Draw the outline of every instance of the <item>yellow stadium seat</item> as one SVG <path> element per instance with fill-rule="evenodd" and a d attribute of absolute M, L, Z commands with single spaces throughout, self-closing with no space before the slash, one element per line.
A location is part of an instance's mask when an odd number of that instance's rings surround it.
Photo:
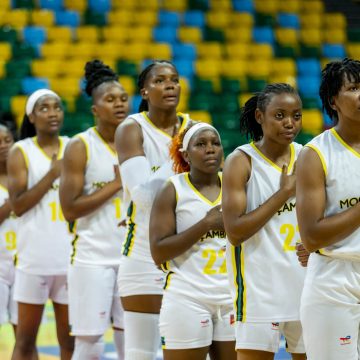
<path fill-rule="evenodd" d="M 88 2 L 87 0 L 75 0 L 77 1 L 71 0 L 65 0 L 65 8 L 69 9 L 70 10 L 76 10 L 80 12 L 84 12 L 87 8 Z"/>
<path fill-rule="evenodd" d="M 65 42 L 66 43 L 60 42 L 53 42 L 51 43 L 45 43 L 41 48 L 41 56 L 44 58 L 64 59 L 67 55 L 67 51 L 69 46 L 69 43 Z"/>
<path fill-rule="evenodd" d="M 33 25 L 40 26 L 49 27 L 54 25 L 55 19 L 54 12 L 46 9 L 40 10 L 34 9 L 31 13 L 31 22 Z"/>
<path fill-rule="evenodd" d="M 197 44 L 196 49 L 197 47 L 197 52 L 198 58 L 209 58 L 218 59 L 222 58 L 223 54 L 223 52 L 222 45 L 218 42 L 205 42 Z"/>
<path fill-rule="evenodd" d="M 212 119 L 210 114 L 208 113 L 210 112 L 205 111 L 197 110 L 199 111 L 191 110 L 189 113 L 190 118 L 194 120 L 204 122 L 210 124 L 212 124 Z"/>
<path fill-rule="evenodd" d="M 224 28 L 228 27 L 229 21 L 230 20 L 229 16 L 229 12 L 223 11 L 210 11 L 206 13 L 206 22 L 209 27 L 214 28 L 224 29 Z"/>
<path fill-rule="evenodd" d="M 328 13 L 323 15 L 324 23 L 325 27 L 330 28 L 328 29 L 334 28 L 338 28 L 345 29 L 347 25 L 347 21 L 345 15 L 341 13 Z"/>
<path fill-rule="evenodd" d="M 66 62 L 66 66 L 63 66 L 60 70 L 60 74 L 64 75 L 66 77 L 72 78 L 76 78 L 80 79 L 84 74 L 85 63 L 90 60 L 92 60 L 90 58 L 86 58 L 84 59 L 68 59 Z"/>
<path fill-rule="evenodd" d="M 321 13 L 307 13 L 301 15 L 300 18 L 301 27 L 302 29 L 309 28 L 313 29 L 314 28 L 321 28 L 323 23 L 323 14 Z"/>
<path fill-rule="evenodd" d="M 0 78 L 2 78 L 6 75 L 6 71 L 5 67 L 6 61 L 2 60 L 0 60 Z"/>
<path fill-rule="evenodd" d="M 162 4 L 162 8 L 166 10 L 173 11 L 181 12 L 186 10 L 187 8 L 187 1 L 185 0 L 163 0 Z"/>
<path fill-rule="evenodd" d="M 254 6 L 256 11 L 260 13 L 268 14 L 272 14 L 273 15 L 277 13 L 278 9 L 278 1 L 276 0 L 255 0 Z"/>
<path fill-rule="evenodd" d="M 240 107 L 243 107 L 245 104 L 254 94 L 250 93 L 243 93 L 241 94 L 240 94 L 238 98 L 238 102 Z"/>
<path fill-rule="evenodd" d="M 179 81 L 181 89 L 181 96 L 185 95 L 189 95 L 190 91 L 190 87 L 188 79 L 184 77 L 180 77 L 180 81 Z"/>
<path fill-rule="evenodd" d="M 305 132 L 308 132 L 314 135 L 316 135 L 320 133 L 323 129 L 323 118 L 321 113 L 320 110 L 316 109 L 304 109 L 302 112 L 302 127 Z"/>
<path fill-rule="evenodd" d="M 224 47 L 224 52 L 227 58 L 232 59 L 244 59 L 248 57 L 249 53 L 248 48 L 248 44 L 246 43 L 238 43 L 240 44 L 235 43 L 231 43 L 229 44 L 225 44 Z"/>
<path fill-rule="evenodd" d="M 295 88 L 296 88 L 297 85 L 295 76 L 285 75 L 278 74 L 280 75 L 270 75 L 269 79 L 269 83 L 285 83 L 289 84 Z"/>
<path fill-rule="evenodd" d="M 113 8 L 117 9 L 118 8 L 129 10 L 133 10 L 137 8 L 138 6 L 137 1 L 133 0 L 112 0 L 112 4 Z"/>
<path fill-rule="evenodd" d="M 98 58 L 105 58 L 109 59 L 114 60 L 118 58 L 122 52 L 126 51 L 126 45 L 113 41 L 108 41 L 96 45 L 95 50 L 95 56 Z"/>
<path fill-rule="evenodd" d="M 75 29 L 75 38 L 79 41 L 83 41 L 98 42 L 100 37 L 99 28 L 95 26 L 80 26 Z"/>
<path fill-rule="evenodd" d="M 200 59 L 195 62 L 195 69 L 196 75 L 202 78 L 214 78 L 219 76 L 221 71 L 221 61 L 219 61 L 212 59 Z"/>
<path fill-rule="evenodd" d="M 113 24 L 119 25 L 126 26 L 133 22 L 132 18 L 136 16 L 137 15 L 129 10 L 131 9 L 126 10 L 125 8 L 121 8 L 121 10 L 114 10 L 109 12 L 108 15 L 108 24 L 111 25 L 115 25 Z"/>
<path fill-rule="evenodd" d="M 237 12 L 233 12 L 229 14 L 229 26 L 232 28 L 241 27 L 239 28 L 249 27 L 247 28 L 252 28 L 254 24 L 254 17 L 252 14 L 244 12 L 243 13 Z"/>
<path fill-rule="evenodd" d="M 179 39 L 181 42 L 198 43 L 202 41 L 202 33 L 200 28 L 196 27 L 180 27 L 178 31 L 178 35 Z"/>
<path fill-rule="evenodd" d="M 255 44 L 255 43 L 249 45 L 249 57 L 255 59 L 259 59 L 268 60 L 272 58 L 273 56 L 273 49 L 271 45 L 266 43 L 260 44 Z"/>
<path fill-rule="evenodd" d="M 63 61 L 57 60 L 52 60 L 34 59 L 31 64 L 31 69 L 32 75 L 39 77 L 45 77 L 50 78 L 57 77 L 60 71 L 60 70 L 64 65 Z"/>
<path fill-rule="evenodd" d="M 231 0 L 210 0 L 210 6 L 211 10 L 226 11 L 231 11 L 232 9 L 232 4 Z"/>
<path fill-rule="evenodd" d="M 137 26 L 127 31 L 127 39 L 131 42 L 150 42 L 152 39 L 152 27 L 148 26 Z"/>
<path fill-rule="evenodd" d="M 225 35 L 227 42 L 232 43 L 248 43 L 252 41 L 252 28 L 246 27 L 238 27 L 234 28 L 229 28 L 225 29 Z"/>
<path fill-rule="evenodd" d="M 298 43 L 298 33 L 296 29 L 288 28 L 278 28 L 275 32 L 276 39 L 279 44 L 287 46 L 287 45 L 292 46 L 296 46 Z"/>
<path fill-rule="evenodd" d="M 122 25 L 115 25 L 111 26 L 108 26 L 103 28 L 102 33 L 103 38 L 105 41 L 112 42 L 125 42 L 127 38 L 128 29 L 126 26 Z"/>
<path fill-rule="evenodd" d="M 150 58 L 151 59 L 158 59 L 171 60 L 172 56 L 171 46 L 167 43 L 151 43 L 147 48 L 146 56 Z"/>
<path fill-rule="evenodd" d="M 16 28 L 22 28 L 28 25 L 30 20 L 29 11 L 24 9 L 13 9 L 4 14 L 2 18 L 2 22 L 0 25 L 8 25 L 12 26 Z"/>
<path fill-rule="evenodd" d="M 121 59 L 135 61 L 142 61 L 145 57 L 148 52 L 147 50 L 148 44 L 146 43 L 129 43 L 126 47 L 126 51 L 120 54 L 119 58 Z"/>
<path fill-rule="evenodd" d="M 346 47 L 347 53 L 349 57 L 358 60 L 360 60 L 360 43 L 349 43 Z"/>
<path fill-rule="evenodd" d="M 302 0 L 287 0 L 285 1 L 279 1 L 278 6 L 278 8 L 279 12 L 292 13 L 297 13 L 299 12 L 301 7 L 300 2 Z"/>
<path fill-rule="evenodd" d="M 72 30 L 70 27 L 64 26 L 54 26 L 56 27 L 51 27 L 47 29 L 47 36 L 49 41 L 59 42 L 58 41 L 65 43 L 63 42 L 71 42 L 73 39 L 73 35 Z"/>
<path fill-rule="evenodd" d="M 2 0 L 1 2 L 1 6 L 4 10 L 11 9 L 12 7 L 12 0 Z"/>
<path fill-rule="evenodd" d="M 129 76 L 120 76 L 119 79 L 120 84 L 124 87 L 125 91 L 130 95 L 128 96 L 132 96 L 135 94 L 136 90 L 136 85 L 133 78 Z"/>
<path fill-rule="evenodd" d="M 233 78 L 231 79 L 243 77 L 247 75 L 248 67 L 248 62 L 243 60 L 238 60 L 231 59 L 227 60 L 222 60 L 221 63 L 221 75 L 227 78 Z"/>
<path fill-rule="evenodd" d="M 8 61 L 11 57 L 12 55 L 12 51 L 10 43 L 6 42 L 0 42 L 0 60 L 4 61 Z"/>
<path fill-rule="evenodd" d="M 343 28 L 330 28 L 325 31 L 323 31 L 323 41 L 326 43 L 339 44 L 343 44 L 347 42 L 347 37 L 346 30 Z"/>
<path fill-rule="evenodd" d="M 69 44 L 68 51 L 68 57 L 72 58 L 83 59 L 89 59 L 95 56 L 96 56 L 96 50 L 97 44 L 96 44 L 92 42 L 76 42 L 78 43 L 73 43 Z"/>
<path fill-rule="evenodd" d="M 270 75 L 272 62 L 269 60 L 265 60 L 261 57 L 257 58 L 259 59 L 253 59 L 251 63 L 251 66 L 248 67 L 248 74 L 250 77 L 257 78 L 266 78 Z"/>
<path fill-rule="evenodd" d="M 152 27 L 156 26 L 156 25 L 158 21 L 158 13 L 155 11 L 143 10 L 145 11 L 138 11 L 135 16 L 132 17 L 132 24 L 134 25 L 147 26 Z"/>
<path fill-rule="evenodd" d="M 321 0 L 302 0 L 301 3 L 301 12 L 306 13 L 304 12 L 311 13 L 323 13 L 324 9 L 324 2 Z"/>
<path fill-rule="evenodd" d="M 310 28 L 306 29 L 301 29 L 300 32 L 300 40 L 305 44 L 311 46 L 320 46 L 322 42 L 322 30 L 318 28 Z"/>
<path fill-rule="evenodd" d="M 281 75 L 295 77 L 297 73 L 297 69 L 295 61 L 291 58 L 276 58 L 271 61 L 271 76 L 283 76 Z"/>
<path fill-rule="evenodd" d="M 81 92 L 80 85 L 80 78 L 76 77 L 64 77 L 60 78 L 50 79 L 50 86 L 52 90 L 53 90 L 62 97 L 72 97 L 76 96 Z"/>
<path fill-rule="evenodd" d="M 23 95 L 16 95 L 11 98 L 10 103 L 11 110 L 15 115 L 19 115 L 23 116 L 25 112 L 25 107 L 27 100 L 27 96 Z"/>

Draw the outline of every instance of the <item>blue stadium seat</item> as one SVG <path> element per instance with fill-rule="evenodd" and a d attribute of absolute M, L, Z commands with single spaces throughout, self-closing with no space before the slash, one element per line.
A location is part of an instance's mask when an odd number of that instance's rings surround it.
<path fill-rule="evenodd" d="M 346 52 L 344 46 L 341 44 L 323 44 L 322 47 L 322 53 L 323 57 L 331 59 L 342 58 L 346 57 Z"/>
<path fill-rule="evenodd" d="M 245 12 L 254 13 L 254 5 L 252 0 L 233 0 L 233 9 L 236 11 L 241 12 Z"/>
<path fill-rule="evenodd" d="M 165 26 L 178 27 L 180 24 L 180 16 L 178 12 L 169 11 L 161 10 L 158 14 L 158 20 L 159 24 Z"/>
<path fill-rule="evenodd" d="M 280 27 L 289 28 L 299 29 L 300 27 L 300 23 L 299 18 L 296 14 L 288 13 L 280 13 L 277 18 L 278 23 Z"/>
<path fill-rule="evenodd" d="M 130 114 L 133 113 L 137 113 L 142 99 L 141 95 L 133 95 L 131 99 Z"/>
<path fill-rule="evenodd" d="M 313 98 L 318 97 L 318 93 L 320 85 L 320 77 L 318 76 L 314 76 L 304 75 L 302 76 L 298 76 L 297 79 L 297 85 L 301 96 L 306 97 L 308 98 L 313 97 Z"/>
<path fill-rule="evenodd" d="M 176 42 L 177 40 L 177 28 L 169 26 L 159 26 L 153 29 L 153 38 L 155 42 L 166 42 L 172 44 Z"/>
<path fill-rule="evenodd" d="M 177 69 L 180 76 L 185 77 L 191 80 L 194 75 L 194 69 L 193 62 L 192 60 L 180 59 L 175 59 L 173 62 Z"/>
<path fill-rule="evenodd" d="M 65 11 L 56 11 L 55 16 L 56 14 L 56 24 L 58 25 L 76 27 L 80 25 L 80 16 L 79 12 L 71 10 L 67 10 Z"/>
<path fill-rule="evenodd" d="M 183 15 L 183 21 L 184 25 L 189 26 L 199 27 L 202 28 L 205 26 L 206 20 L 203 12 L 199 10 L 188 10 L 190 11 L 186 11 Z"/>
<path fill-rule="evenodd" d="M 88 8 L 93 11 L 97 13 L 106 13 L 110 11 L 111 9 L 111 0 L 88 0 Z"/>
<path fill-rule="evenodd" d="M 49 9 L 57 11 L 62 10 L 64 5 L 64 1 L 62 0 L 40 0 L 40 8 L 45 9 Z"/>
<path fill-rule="evenodd" d="M 255 27 L 253 30 L 253 34 L 252 32 L 254 42 L 259 43 L 267 43 L 274 44 L 274 33 L 272 28 L 267 26 L 263 26 L 265 27 Z"/>
<path fill-rule="evenodd" d="M 324 127 L 326 128 L 330 128 L 335 125 L 334 124 L 333 120 L 331 119 L 327 113 L 323 112 Z"/>
<path fill-rule="evenodd" d="M 50 88 L 50 87 L 48 79 L 44 78 L 30 77 L 26 77 L 22 79 L 22 92 L 27 95 L 31 94 L 35 91 L 39 89 L 46 88 Z"/>
<path fill-rule="evenodd" d="M 173 58 L 176 60 L 183 60 L 181 59 L 190 60 L 195 60 L 197 56 L 196 49 L 196 48 L 193 44 L 187 43 L 177 43 L 172 45 L 172 50 Z"/>
<path fill-rule="evenodd" d="M 321 70 L 321 65 L 318 59 L 314 58 L 300 58 L 296 60 L 297 70 L 298 75 L 311 76 L 320 76 Z"/>
<path fill-rule="evenodd" d="M 39 45 L 44 43 L 47 39 L 46 29 L 40 26 L 28 26 L 23 29 L 23 37 L 25 42 L 33 46 Z"/>

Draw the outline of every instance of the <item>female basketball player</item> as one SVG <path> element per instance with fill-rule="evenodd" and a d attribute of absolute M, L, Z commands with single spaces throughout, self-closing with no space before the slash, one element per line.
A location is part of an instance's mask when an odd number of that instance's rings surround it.
<path fill-rule="evenodd" d="M 223 203 L 224 224 L 229 241 L 234 246 L 229 246 L 228 257 L 228 264 L 236 314 L 236 345 L 238 360 L 260 360 L 273 359 L 279 347 L 280 333 L 284 334 L 287 341 L 287 350 L 292 354 L 292 359 L 305 359 L 299 316 L 299 303 L 303 284 L 304 270 L 298 263 L 295 251 L 295 243 L 299 238 L 295 210 L 295 162 L 301 146 L 293 141 L 301 128 L 302 104 L 298 94 L 290 85 L 279 83 L 269 85 L 261 92 L 246 102 L 240 120 L 242 129 L 254 142 L 237 148 L 227 159 L 224 166 Z"/>
<path fill-rule="evenodd" d="M 125 200 L 129 202 L 127 226 L 127 234 L 123 247 L 123 254 L 119 270 L 118 282 L 121 299 L 124 309 L 124 325 L 126 329 L 125 340 L 125 360 L 151 360 L 155 359 L 159 343 L 158 321 L 164 282 L 164 273 L 155 266 L 150 254 L 148 230 L 150 212 L 155 189 L 148 186 L 151 182 L 153 173 L 162 171 L 161 166 L 170 163 L 168 146 L 173 136 L 183 127 L 187 124 L 188 116 L 176 112 L 180 94 L 179 75 L 174 65 L 166 61 L 155 61 L 142 71 L 138 80 L 138 86 L 143 99 L 138 113 L 130 116 L 118 127 L 116 135 L 116 146 L 119 158 L 121 176 L 125 194 Z M 168 177 L 165 170 L 164 178 Z"/>
<path fill-rule="evenodd" d="M 301 236 L 304 245 L 311 253 L 308 264 L 303 294 L 301 301 L 301 318 L 307 355 L 309 360 L 356 360 L 360 357 L 358 351 L 360 316 L 360 242 L 360 216 L 359 193 L 357 183 L 360 173 L 360 61 L 345 59 L 327 64 L 323 70 L 320 91 L 320 96 L 325 110 L 335 123 L 335 127 L 322 133 L 307 144 L 299 157 L 298 163 L 297 204 L 297 211 Z"/>
<path fill-rule="evenodd" d="M 226 235 L 224 231 L 221 209 L 221 175 L 219 171 L 223 155 L 219 134 L 210 124 L 197 123 L 180 134 L 172 146 L 171 153 L 178 175 L 173 176 L 156 197 L 151 213 L 150 224 L 150 243 L 152 256 L 158 265 L 162 264 L 167 273 L 165 288 L 160 315 L 160 330 L 165 360 L 178 360 L 182 359 L 205 360 L 208 353 L 212 359 L 225 360 L 236 359 L 234 329 L 232 325 L 234 317 L 227 276 L 225 255 L 226 247 Z"/>
<path fill-rule="evenodd" d="M 59 137 L 59 131 L 63 121 L 63 109 L 61 101 L 57 94 L 47 89 L 42 89 L 33 93 L 28 99 L 26 105 L 26 114 L 22 125 L 21 134 L 22 140 L 16 143 L 10 152 L 8 162 L 8 180 L 10 200 L 13 210 L 18 217 L 17 222 L 17 247 L 16 272 L 14 290 L 14 298 L 18 303 L 18 323 L 16 335 L 16 342 L 12 360 L 30 359 L 35 345 L 36 337 L 42 317 L 44 305 L 49 297 L 53 301 L 57 330 L 57 334 L 60 346 L 61 359 L 70 359 L 73 351 L 73 338 L 69 335 L 68 316 L 68 299 L 66 277 L 71 238 L 60 207 L 58 190 L 60 171 L 64 147 L 69 140 L 65 137 Z"/>
<path fill-rule="evenodd" d="M 107 66 L 98 60 L 87 62 L 85 69 L 86 91 L 93 101 L 92 111 L 96 119 L 96 126 L 78 135 L 70 142 L 65 151 L 63 172 L 61 177 L 60 198 L 65 217 L 69 222 L 74 222 L 74 239 L 68 278 L 69 286 L 69 305 L 72 334 L 76 336 L 73 360 L 92 359 L 100 359 L 104 346 L 103 336 L 111 321 L 114 327 L 114 341 L 118 350 L 119 359 L 123 360 L 123 316 L 116 282 L 121 253 L 121 246 L 125 233 L 125 228 L 117 226 L 122 218 L 121 195 L 121 184 L 114 142 L 114 137 L 117 126 L 124 120 L 128 112 L 128 95 L 118 81 L 118 76 Z"/>

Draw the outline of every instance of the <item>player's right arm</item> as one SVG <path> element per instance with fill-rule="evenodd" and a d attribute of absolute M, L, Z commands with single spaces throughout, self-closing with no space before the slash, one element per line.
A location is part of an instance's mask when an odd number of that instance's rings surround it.
<path fill-rule="evenodd" d="M 16 145 L 10 150 L 7 163 L 8 179 L 8 188 L 10 201 L 12 208 L 17 216 L 20 216 L 38 204 L 42 198 L 48 191 L 52 187 L 53 182 L 60 176 L 61 160 L 56 160 L 56 155 L 53 157 L 50 169 L 41 180 L 30 189 L 28 189 L 28 170 L 24 156 L 21 150 Z"/>
<path fill-rule="evenodd" d="M 101 188 L 90 194 L 84 194 L 85 174 L 87 159 L 86 147 L 83 141 L 79 138 L 75 138 L 70 141 L 65 150 L 63 162 L 63 168 L 60 181 L 60 200 L 63 213 L 67 221 L 73 221 L 79 218 L 90 214 L 101 206 L 122 188 L 118 166 L 114 166 L 114 180 L 109 182 Z"/>

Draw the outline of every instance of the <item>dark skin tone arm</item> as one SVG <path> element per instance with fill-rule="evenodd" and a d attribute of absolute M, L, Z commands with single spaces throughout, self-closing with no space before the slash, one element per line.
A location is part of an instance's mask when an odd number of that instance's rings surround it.
<path fill-rule="evenodd" d="M 83 194 L 85 175 L 86 162 L 87 162 L 85 145 L 81 139 L 76 138 L 71 141 L 66 148 L 64 155 L 64 161 L 60 184 L 60 200 L 64 216 L 67 221 L 73 221 L 79 218 L 90 214 L 101 206 L 122 188 L 118 166 L 114 166 L 114 180 L 108 183 L 98 190 L 88 195 Z"/>
<path fill-rule="evenodd" d="M 116 131 L 115 136 L 116 152 L 117 150 L 120 165 L 127 160 L 134 157 L 139 156 L 145 156 L 143 148 L 143 137 L 142 132 L 140 127 L 133 119 L 127 119 L 119 125 Z"/>
<path fill-rule="evenodd" d="M 353 233 L 360 225 L 360 203 L 354 206 L 345 211 L 332 216 L 324 217 L 326 202 L 325 179 L 325 173 L 318 155 L 313 149 L 305 147 L 300 154 L 298 161 L 297 200 L 296 208 L 301 238 L 306 249 L 311 252 L 316 251 L 320 249 L 334 244 L 342 240 Z"/>
<path fill-rule="evenodd" d="M 209 230 L 224 230 L 220 204 L 211 209 L 204 218 L 197 223 L 180 233 L 176 233 L 176 216 L 175 212 L 176 204 L 176 196 L 175 189 L 172 183 L 168 182 L 156 197 L 152 209 L 150 219 L 150 247 L 152 256 L 156 264 L 159 265 L 180 255 L 189 249 Z"/>
<path fill-rule="evenodd" d="M 240 151 L 236 151 L 226 159 L 223 172 L 223 182 L 222 205 L 225 229 L 229 240 L 233 246 L 237 246 L 248 239 L 260 230 L 289 198 L 295 195 L 295 174 L 287 175 L 287 166 L 283 165 L 280 183 L 280 189 L 275 193 L 266 201 L 256 209 L 246 214 L 247 201 L 246 192 L 246 185 L 249 179 L 251 172 L 251 165 L 249 157 L 244 153 Z"/>
<path fill-rule="evenodd" d="M 24 157 L 20 149 L 15 147 L 10 150 L 7 163 L 8 179 L 8 187 L 11 205 L 16 215 L 20 216 L 35 206 L 49 190 L 54 182 L 60 175 L 61 165 L 62 161 L 57 159 L 56 153 L 53 155 L 51 165 L 49 170 L 41 180 L 34 186 L 30 189 L 27 188 L 27 179 L 28 173 Z"/>

